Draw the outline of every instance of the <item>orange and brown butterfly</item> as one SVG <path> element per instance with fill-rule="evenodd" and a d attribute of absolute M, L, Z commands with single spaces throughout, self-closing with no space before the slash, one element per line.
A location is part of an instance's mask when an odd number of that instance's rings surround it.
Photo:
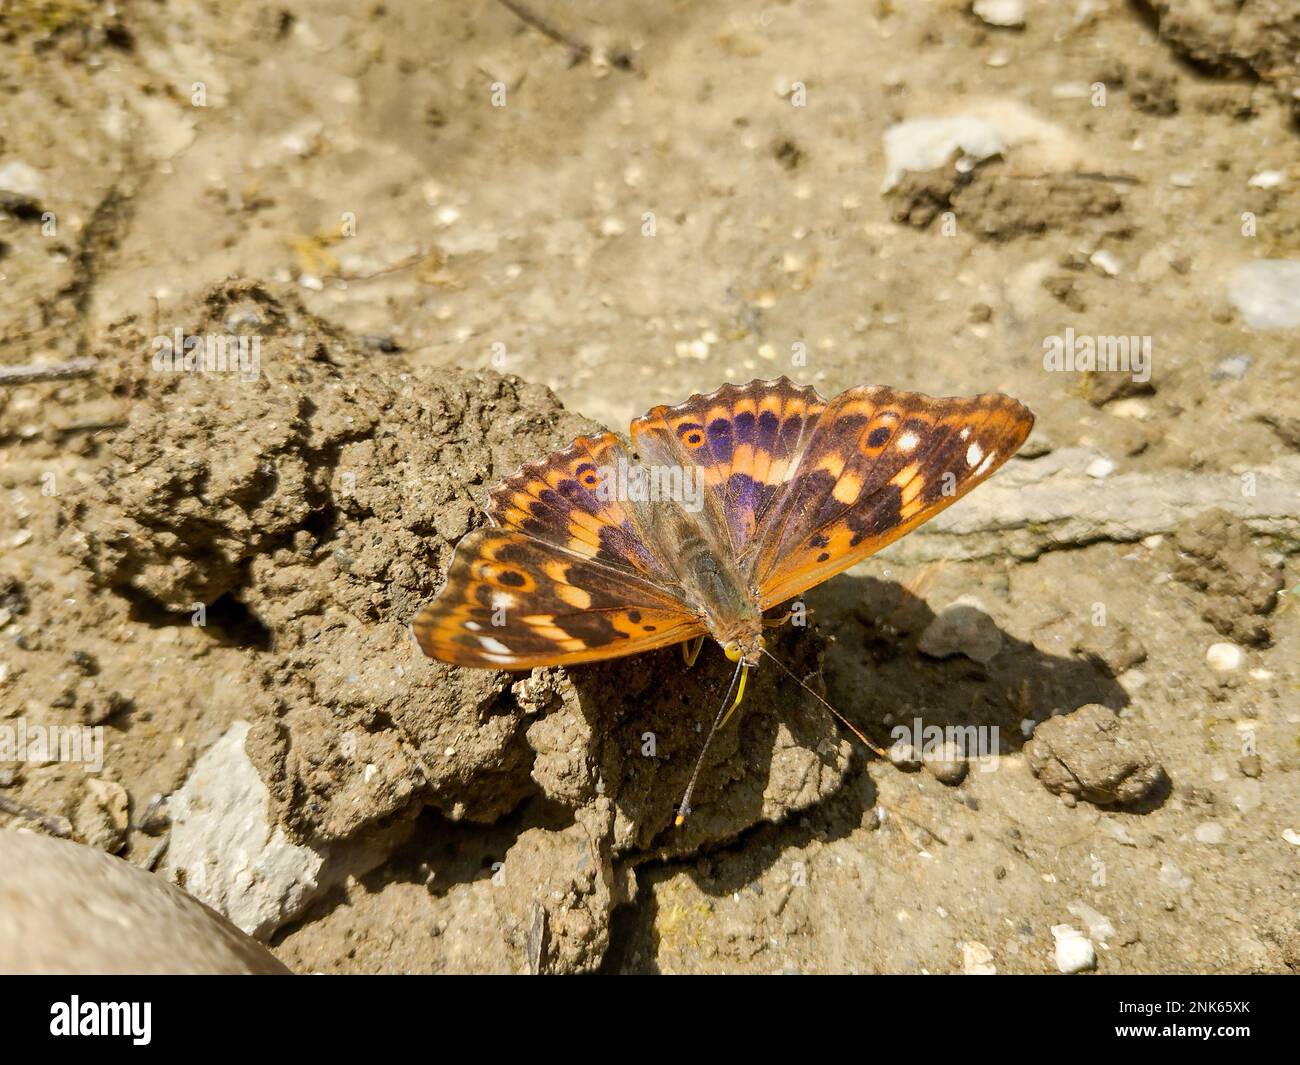
<path fill-rule="evenodd" d="M 712 634 L 737 667 L 733 690 L 763 653 L 764 612 L 852 566 L 925 522 L 987 478 L 1023 444 L 1035 420 L 1026 406 L 1002 394 L 940 399 L 874 385 L 848 389 L 831 400 L 784 378 L 723 387 L 674 407 L 658 406 L 631 424 L 631 449 L 612 432 L 585 438 L 503 480 L 489 493 L 489 526 L 470 532 L 458 545 L 442 591 L 412 622 L 413 633 L 426 655 L 455 665 L 510 670 L 573 664 L 630 655 Z"/>

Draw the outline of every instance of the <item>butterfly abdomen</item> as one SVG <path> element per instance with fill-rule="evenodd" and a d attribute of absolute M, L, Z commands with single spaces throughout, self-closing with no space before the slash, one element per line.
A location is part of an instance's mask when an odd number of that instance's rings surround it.
<path fill-rule="evenodd" d="M 746 638 L 760 636 L 762 629 L 762 618 L 756 598 L 737 568 L 703 539 L 697 539 L 683 545 L 681 557 L 683 584 L 688 597 L 706 618 L 710 633 L 724 647 Z"/>

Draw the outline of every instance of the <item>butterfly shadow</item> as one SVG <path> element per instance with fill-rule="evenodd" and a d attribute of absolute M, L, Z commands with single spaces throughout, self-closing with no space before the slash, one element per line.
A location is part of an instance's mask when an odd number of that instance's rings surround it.
<path fill-rule="evenodd" d="M 921 652 L 917 644 L 938 617 L 925 601 L 900 583 L 848 573 L 806 593 L 807 624 L 787 627 L 771 650 L 810 684 L 819 660 L 827 699 L 877 746 L 889 747 L 903 727 L 920 750 L 929 727 L 936 726 L 947 735 L 977 736 L 1001 756 L 1021 749 L 1036 723 L 1091 702 L 1119 710 L 1130 703 L 1126 691 L 1102 664 L 1084 657 L 1052 655 L 999 629 L 986 615 L 969 619 L 971 647 L 984 662 L 959 654 L 938 658 Z M 876 792 L 871 773 L 904 771 L 886 766 L 854 740 L 851 765 L 832 793 L 775 824 L 758 815 L 756 793 L 771 780 L 777 734 L 771 711 L 789 730 L 780 742 L 801 738 L 826 752 L 847 732 L 818 710 L 816 699 L 782 677 L 774 664 L 765 661 L 759 675 L 768 674 L 775 687 L 759 698 L 764 707 L 750 719 L 755 729 L 732 749 L 753 760 L 741 766 L 729 758 L 710 763 L 703 776 L 735 814 L 754 818 L 747 829 L 732 822 L 733 832 L 718 839 L 712 849 L 743 839 L 745 861 L 713 861 L 709 844 L 693 836 L 689 847 L 666 849 L 663 861 L 641 871 L 642 883 L 668 878 L 682 870 L 681 859 L 693 858 L 685 869 L 703 893 L 717 898 L 753 888 L 763 873 L 793 847 L 840 838 L 873 821 Z M 610 971 L 636 971 L 656 955 L 653 891 L 645 891 L 641 905 L 625 908 L 617 915 Z M 727 670 L 705 671 L 712 687 L 726 683 Z M 691 734 L 704 717 L 692 716 Z M 727 801 L 726 787 L 740 790 Z"/>
<path fill-rule="evenodd" d="M 719 709 L 727 703 L 736 669 L 711 642 L 687 669 L 677 647 L 569 671 L 577 708 L 592 739 L 588 749 L 614 808 L 616 838 L 624 842 L 622 850 L 653 858 L 677 858 L 732 841 L 757 824 L 781 819 L 792 809 L 807 808 L 838 790 L 851 758 L 851 746 L 836 728 L 832 717 L 788 676 L 766 661 L 748 676 L 742 706 L 706 747 L 705 741 Z M 774 637 L 773 650 L 798 677 L 820 691 L 820 657 L 826 643 L 787 631 Z M 681 827 L 673 819 L 702 751 L 703 759 L 689 816 Z"/>
<path fill-rule="evenodd" d="M 826 656 L 827 683 L 834 702 L 851 721 L 884 747 L 900 738 L 921 750 L 927 725 L 948 731 L 974 727 L 982 749 L 972 753 L 1007 754 L 1023 748 L 1037 723 L 1093 702 L 1118 711 L 1129 704 L 1129 696 L 1103 662 L 1080 655 L 1053 655 L 1000 629 L 988 615 L 972 606 L 954 606 L 936 626 L 937 613 L 903 583 L 847 573 L 807 594 L 810 617 L 833 642 Z"/>

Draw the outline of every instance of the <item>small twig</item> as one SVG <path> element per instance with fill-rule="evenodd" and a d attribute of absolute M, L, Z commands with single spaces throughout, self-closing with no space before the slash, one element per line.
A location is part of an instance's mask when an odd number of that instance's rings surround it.
<path fill-rule="evenodd" d="M 499 2 L 524 22 L 558 43 L 563 44 L 571 50 L 575 63 L 589 58 L 591 54 L 590 46 L 568 35 L 528 9 L 516 0 L 499 0 Z"/>
<path fill-rule="evenodd" d="M 16 385 L 88 376 L 94 373 L 98 366 L 98 360 L 92 357 L 82 357 L 59 363 L 37 364 L 14 366 L 0 366 L 0 384 Z"/>
<path fill-rule="evenodd" d="M 48 834 L 61 838 L 70 838 L 72 831 L 71 823 L 65 817 L 49 815 L 17 801 L 0 795 L 0 813 L 5 813 L 38 823 Z"/>
<path fill-rule="evenodd" d="M 324 281 L 341 280 L 349 283 L 367 281 L 401 271 L 418 264 L 430 258 L 431 253 L 420 252 L 387 267 L 383 267 L 369 273 L 357 274 L 322 274 L 320 279 Z"/>
<path fill-rule="evenodd" d="M 119 429 L 125 427 L 127 423 L 123 421 L 90 421 L 73 423 L 58 427 L 56 431 L 61 436 L 68 436 L 79 433 L 96 432 Z"/>
<path fill-rule="evenodd" d="M 1053 172 L 1046 171 L 1037 173 L 1015 173 L 1007 175 L 1014 180 L 1023 180 L 1036 181 L 1056 176 L 1078 180 L 1084 180 L 1129 185 L 1141 185 L 1140 179 L 1134 176 L 1126 174 L 1108 174 L 1103 172 L 1085 171 Z"/>

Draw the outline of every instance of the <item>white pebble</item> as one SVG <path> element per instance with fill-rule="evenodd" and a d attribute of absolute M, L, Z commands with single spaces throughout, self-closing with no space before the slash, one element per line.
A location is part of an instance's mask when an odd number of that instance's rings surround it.
<path fill-rule="evenodd" d="M 1145 420 L 1150 416 L 1150 407 L 1145 401 L 1137 397 L 1125 397 L 1109 404 L 1106 409 L 1115 416 L 1128 419 Z"/>
<path fill-rule="evenodd" d="M 1233 271 L 1228 283 L 1228 298 L 1248 326 L 1254 329 L 1288 328 L 1300 325 L 1300 260 L 1262 259 L 1244 263 Z"/>
<path fill-rule="evenodd" d="M 1288 843 L 1294 846 L 1300 846 L 1300 834 L 1293 829 L 1287 828 L 1282 833 L 1283 839 Z"/>
<path fill-rule="evenodd" d="M 962 956 L 962 971 L 968 975 L 996 975 L 996 970 L 991 952 L 985 944 L 977 941 L 966 941 L 961 944 Z"/>
<path fill-rule="evenodd" d="M 1059 972 L 1071 974 L 1096 969 L 1096 956 L 1095 949 L 1091 941 L 1076 929 L 1069 925 L 1053 925 L 1051 931 L 1055 939 L 1055 962 Z"/>
<path fill-rule="evenodd" d="M 1083 82 L 1056 83 L 1052 88 L 1051 93 L 1053 99 L 1065 100 L 1086 99 L 1091 95 L 1091 89 L 1089 83 Z"/>
<path fill-rule="evenodd" d="M 1218 672 L 1225 672 L 1235 670 L 1241 666 L 1243 659 L 1243 653 L 1240 647 L 1231 643 L 1221 642 L 1210 645 L 1206 653 L 1206 661 L 1210 668 Z"/>
<path fill-rule="evenodd" d="M 1213 821 L 1209 821 L 1197 826 L 1194 832 L 1194 837 L 1197 842 L 1209 845 L 1219 845 L 1226 839 L 1226 830 L 1222 824 Z"/>
<path fill-rule="evenodd" d="M 1121 265 L 1118 259 L 1111 252 L 1104 250 L 1098 250 L 1090 256 L 1089 262 L 1108 276 L 1114 277 L 1120 273 Z"/>
<path fill-rule="evenodd" d="M 1085 474 L 1095 479 L 1104 479 L 1114 472 L 1116 468 L 1116 464 L 1111 459 L 1104 457 L 1098 457 L 1091 462 L 1085 469 Z"/>
<path fill-rule="evenodd" d="M 1248 370 L 1251 360 L 1249 356 L 1243 355 L 1227 356 L 1217 362 L 1211 373 L 1212 380 L 1241 380 Z"/>
<path fill-rule="evenodd" d="M 1085 924 L 1089 938 L 1103 942 L 1116 935 L 1116 930 L 1111 920 L 1089 905 L 1081 901 L 1076 901 L 1068 906 L 1069 912 Z"/>
<path fill-rule="evenodd" d="M 1263 800 L 1262 786 L 1258 780 L 1252 779 L 1235 782 L 1230 791 L 1230 798 L 1233 805 L 1238 811 L 1244 814 L 1252 811 L 1260 806 Z"/>
<path fill-rule="evenodd" d="M 1171 861 L 1165 861 L 1161 866 L 1158 876 L 1159 882 L 1164 886 L 1178 890 L 1184 890 L 1190 887 L 1193 882 L 1191 878 L 1186 876 L 1178 865 Z"/>
<path fill-rule="evenodd" d="M 1257 173 L 1248 180 L 1248 186 L 1266 189 L 1276 188 L 1283 183 L 1283 173 L 1276 170 L 1265 170 Z"/>
<path fill-rule="evenodd" d="M 881 192 L 887 192 L 897 184 L 904 172 L 935 170 L 947 164 L 954 154 L 960 151 L 959 169 L 963 162 L 969 165 L 1005 151 L 1008 146 L 1000 130 L 991 121 L 971 115 L 955 115 L 942 118 L 916 118 L 890 126 L 884 132 L 885 177 Z"/>
<path fill-rule="evenodd" d="M 21 160 L 12 160 L 0 167 L 0 191 L 7 192 L 17 196 L 33 200 L 40 200 L 44 195 L 45 189 L 42 175 L 35 169 Z"/>
<path fill-rule="evenodd" d="M 972 9 L 974 14 L 987 24 L 1007 28 L 1017 28 L 1025 26 L 1025 5 L 1023 0 L 975 0 Z"/>

